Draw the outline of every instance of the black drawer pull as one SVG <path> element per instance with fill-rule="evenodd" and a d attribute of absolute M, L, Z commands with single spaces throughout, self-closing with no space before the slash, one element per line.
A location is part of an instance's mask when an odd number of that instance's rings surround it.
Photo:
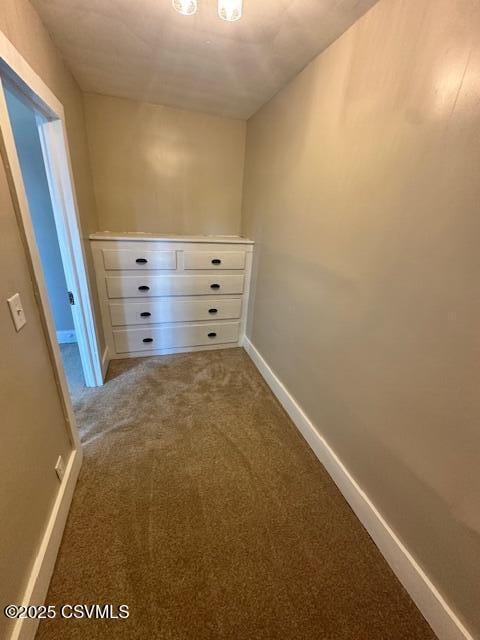
<path fill-rule="evenodd" d="M 208 332 L 208 337 L 211 338 L 213 338 L 217 336 L 217 333 L 215 332 L 210 332 L 209 334 Z"/>
<path fill-rule="evenodd" d="M 139 286 L 138 289 L 140 291 L 149 291 L 150 289 L 150 287 L 145 285 L 141 285 L 143 286 Z"/>
<path fill-rule="evenodd" d="M 216 314 L 218 311 L 219 310 L 215 308 L 211 308 L 207 311 L 211 314 Z"/>
<path fill-rule="evenodd" d="M 155 340 L 152 338 L 144 338 L 143 341 L 143 343 L 151 343 Z"/>
<path fill-rule="evenodd" d="M 151 312 L 141 312 L 140 315 L 142 317 L 149 317 L 151 316 Z"/>
<path fill-rule="evenodd" d="M 220 289 L 220 284 L 216 283 L 212 284 L 210 286 L 211 289 Z"/>
<path fill-rule="evenodd" d="M 212 258 L 211 263 L 215 265 L 219 265 L 221 264 L 221 260 L 219 259 L 213 259 Z"/>
<path fill-rule="evenodd" d="M 136 263 L 141 264 L 145 264 L 149 261 L 147 259 L 143 258 L 137 258 L 136 261 Z"/>

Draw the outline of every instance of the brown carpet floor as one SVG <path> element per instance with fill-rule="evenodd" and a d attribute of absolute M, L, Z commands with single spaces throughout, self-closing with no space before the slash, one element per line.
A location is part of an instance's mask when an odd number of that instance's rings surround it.
<path fill-rule="evenodd" d="M 112 362 L 108 382 L 101 390 L 84 389 L 74 400 L 84 446 L 85 458 L 47 600 L 48 604 L 81 603 L 128 603 L 131 615 L 127 621 L 49 620 L 40 624 L 37 639 L 194 640 L 308 639 L 337 640 L 433 640 L 434 635 L 327 474 L 269 390 L 244 351 L 235 349 Z"/>

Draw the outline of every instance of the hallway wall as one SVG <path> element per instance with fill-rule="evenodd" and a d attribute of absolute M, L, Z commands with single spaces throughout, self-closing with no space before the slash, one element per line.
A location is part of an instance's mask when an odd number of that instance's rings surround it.
<path fill-rule="evenodd" d="M 0 165 L 0 236 L 3 242 L 0 257 L 0 299 L 0 404 L 2 408 L 2 438 L 0 450 L 0 512 L 3 516 L 0 531 L 0 601 L 2 605 L 20 602 L 60 485 L 53 468 L 60 453 L 67 460 L 72 447 L 48 348 L 32 284 L 32 278 L 14 210 L 4 167 L 3 150 Z M 64 104 L 76 188 L 84 235 L 97 227 L 85 137 L 81 93 L 33 8 L 27 0 L 3 0 L 0 4 L 0 29 Z M 16 334 L 5 300 L 16 292 L 20 292 L 28 324 Z M 0 618 L 0 637 L 7 638 L 12 625 L 2 614 Z"/>
<path fill-rule="evenodd" d="M 480 4 L 475 0 L 382 0 L 312 63 L 248 122 L 243 232 L 256 240 L 254 300 L 247 334 L 467 626 L 480 634 L 480 477 L 477 470 L 480 447 L 480 297 L 478 293 L 480 220 Z"/>
<path fill-rule="evenodd" d="M 88 235 L 98 229 L 98 221 L 93 189 L 87 145 L 82 93 L 76 81 L 64 63 L 61 55 L 57 49 L 35 10 L 28 0 L 1 0 L 0 5 L 0 29 L 61 102 L 65 108 L 66 125 L 81 226 L 81 230 L 84 242 L 90 286 L 93 293 L 93 300 L 96 322 L 100 339 L 100 349 L 104 349 L 103 333 L 101 329 L 99 306 L 92 261 L 88 244 Z"/>
<path fill-rule="evenodd" d="M 246 125 L 244 121 L 96 94 L 85 94 L 86 119 L 90 154 L 100 229 L 118 231 L 147 231 L 178 234 L 239 234 L 240 226 Z"/>
<path fill-rule="evenodd" d="M 1 418 L 0 475 L 0 511 L 2 518 L 0 529 L 0 611 L 9 603 L 20 603 L 55 499 L 60 486 L 53 467 L 60 454 L 67 461 L 72 447 L 67 432 L 67 426 L 35 297 L 30 272 L 12 203 L 3 165 L 0 161 L 0 236 L 3 240 L 0 255 L 0 300 L 0 396 Z M 27 323 L 19 333 L 15 332 L 6 299 L 19 291 L 24 307 Z M 2 614 L 0 618 L 0 638 L 8 638 L 12 623 Z"/>

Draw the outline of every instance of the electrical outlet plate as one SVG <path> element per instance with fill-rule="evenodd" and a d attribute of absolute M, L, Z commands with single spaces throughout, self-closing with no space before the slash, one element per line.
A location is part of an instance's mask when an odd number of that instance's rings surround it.
<path fill-rule="evenodd" d="M 55 467 L 55 471 L 57 475 L 60 482 L 62 481 L 65 473 L 65 465 L 62 456 L 59 456 L 56 463 Z"/>
<path fill-rule="evenodd" d="M 20 297 L 19 292 L 7 299 L 7 300 L 14 325 L 17 332 L 19 332 L 26 323 L 26 319 L 22 303 Z"/>

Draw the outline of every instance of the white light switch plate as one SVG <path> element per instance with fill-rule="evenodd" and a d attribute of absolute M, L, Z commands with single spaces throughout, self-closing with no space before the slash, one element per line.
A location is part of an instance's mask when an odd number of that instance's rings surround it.
<path fill-rule="evenodd" d="M 26 324 L 26 320 L 25 315 L 19 294 L 17 293 L 11 297 L 7 299 L 10 310 L 15 327 L 17 332 Z"/>

